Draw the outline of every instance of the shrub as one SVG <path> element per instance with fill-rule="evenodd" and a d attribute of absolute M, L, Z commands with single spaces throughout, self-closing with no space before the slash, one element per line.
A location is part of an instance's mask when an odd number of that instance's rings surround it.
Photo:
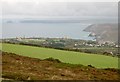
<path fill-rule="evenodd" d="M 62 62 L 58 59 L 55 59 L 51 57 L 49 58 L 44 59 L 50 61 L 60 63 Z"/>

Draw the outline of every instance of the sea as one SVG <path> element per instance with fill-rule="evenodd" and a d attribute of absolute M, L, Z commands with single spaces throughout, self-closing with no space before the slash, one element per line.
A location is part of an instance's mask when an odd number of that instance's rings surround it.
<path fill-rule="evenodd" d="M 26 23 L 26 20 L 20 19 L 21 20 L 14 19 L 10 20 L 12 19 L 7 20 L 9 19 L 4 19 L 2 23 L 2 38 L 8 38 L 23 37 L 27 37 L 25 38 L 32 37 L 36 37 L 53 38 L 63 38 L 65 37 L 73 39 L 91 40 L 93 40 L 93 37 L 89 37 L 90 32 L 86 32 L 83 30 L 89 26 L 89 25 L 99 23 L 108 23 L 110 22 L 111 24 L 111 21 L 103 20 L 105 21 L 101 20 L 102 21 L 98 20 L 99 21 L 94 20 L 94 22 L 92 19 L 92 23 L 90 20 L 86 22 L 86 21 L 81 20 L 77 20 L 77 22 L 75 21 L 76 22 L 70 21 L 66 22 L 66 19 L 65 21 L 63 20 L 56 22 L 56 20 L 55 20 L 51 22 L 51 20 L 47 20 L 47 23 L 46 20 L 42 21 L 42 20 L 40 21 L 36 20 L 28 21 L 28 19 Z M 31 20 L 30 18 L 29 20 Z M 36 22 L 37 21 L 39 22 Z"/>

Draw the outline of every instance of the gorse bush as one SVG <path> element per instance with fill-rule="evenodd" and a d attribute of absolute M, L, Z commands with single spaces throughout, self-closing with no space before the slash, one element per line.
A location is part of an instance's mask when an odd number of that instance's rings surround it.
<path fill-rule="evenodd" d="M 58 59 L 55 59 L 51 57 L 49 58 L 43 59 L 46 60 L 54 62 L 60 63 L 62 62 Z"/>

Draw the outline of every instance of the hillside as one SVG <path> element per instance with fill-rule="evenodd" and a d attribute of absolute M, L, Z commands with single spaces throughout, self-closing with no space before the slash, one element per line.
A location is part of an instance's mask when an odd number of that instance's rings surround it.
<path fill-rule="evenodd" d="M 118 28 L 117 24 L 93 24 L 89 26 L 85 29 L 84 30 L 84 31 L 94 33 L 94 37 L 96 38 L 99 43 L 102 43 L 106 41 L 115 42 L 119 41 L 118 40 Z"/>
<path fill-rule="evenodd" d="M 72 51 L 59 50 L 55 49 L 47 48 L 40 47 L 30 46 L 23 45 L 13 44 L 9 44 L 3 43 L 2 46 L 2 50 L 6 52 L 9 52 L 18 54 L 24 56 L 32 57 L 34 58 L 45 59 L 51 57 L 57 59 L 58 59 L 63 62 L 67 63 L 76 64 L 81 64 L 87 66 L 87 65 L 91 65 L 98 68 L 118 68 L 118 58 L 116 57 L 114 57 L 102 55 L 98 54 L 100 55 L 92 54 L 84 53 Z"/>
<path fill-rule="evenodd" d="M 118 70 L 114 69 L 97 69 L 90 66 L 76 65 L 63 63 L 56 59 L 50 58 L 42 60 L 34 58 L 26 57 L 18 55 L 11 53 L 3 52 L 2 55 L 2 78 L 5 79 L 22 80 L 118 80 Z"/>

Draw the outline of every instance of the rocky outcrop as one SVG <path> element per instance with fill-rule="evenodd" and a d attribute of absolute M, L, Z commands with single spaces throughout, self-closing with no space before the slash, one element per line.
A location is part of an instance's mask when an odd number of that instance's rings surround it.
<path fill-rule="evenodd" d="M 91 36 L 93 37 L 94 36 L 96 40 L 100 43 L 100 42 L 104 43 L 102 42 L 116 42 L 117 44 L 118 38 L 118 25 L 116 24 L 93 24 L 91 25 L 84 29 L 84 31 L 89 32 L 90 32 L 92 33 L 88 36 L 92 37 Z M 93 36 L 93 34 L 94 34 L 94 35 Z"/>

